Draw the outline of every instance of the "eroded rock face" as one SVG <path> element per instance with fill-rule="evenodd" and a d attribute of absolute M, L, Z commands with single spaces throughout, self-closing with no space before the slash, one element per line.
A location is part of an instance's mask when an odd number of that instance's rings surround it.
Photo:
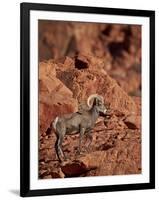
<path fill-rule="evenodd" d="M 91 56 L 87 57 L 82 56 L 77 59 L 79 60 L 80 60 L 79 65 L 80 70 L 78 70 L 76 66 L 73 68 L 68 68 L 67 70 L 63 71 L 59 70 L 57 73 L 57 77 L 73 92 L 73 97 L 79 101 L 81 101 L 88 98 L 88 96 L 94 93 L 98 93 L 98 94 L 103 96 L 105 100 L 105 103 L 110 105 L 110 108 L 117 110 L 125 114 L 135 113 L 136 111 L 136 105 L 132 99 L 127 95 L 125 91 L 122 90 L 114 79 L 113 79 L 105 72 L 104 67 L 104 63 L 98 67 L 95 62 L 95 64 L 91 61 L 95 59 L 94 56 L 91 60 Z M 82 68 L 82 65 L 88 67 Z"/>
<path fill-rule="evenodd" d="M 89 54 L 95 58 L 93 60 L 99 68 L 104 64 L 106 64 L 104 68 L 111 77 L 115 79 L 122 88 L 128 93 L 132 95 L 139 96 L 141 95 L 141 80 L 140 76 L 141 64 L 141 26 L 139 25 L 106 24 L 96 23 L 67 22 L 40 20 L 39 23 L 39 60 L 41 61 L 51 59 L 60 59 L 65 56 L 74 57 L 78 54 L 77 58 L 82 57 L 79 54 L 84 56 Z M 87 67 L 87 65 L 79 66 L 80 62 L 77 61 L 77 67 Z M 87 61 L 88 55 L 86 59 L 85 58 L 86 64 L 89 59 Z M 97 56 L 101 60 L 97 59 Z"/>
<path fill-rule="evenodd" d="M 88 53 L 94 56 L 98 56 L 101 58 L 105 58 L 105 61 L 111 65 L 119 66 L 119 65 L 124 67 L 129 68 L 135 63 L 140 63 L 141 57 L 141 26 L 134 25 L 128 26 L 130 25 L 105 24 L 98 23 L 64 22 L 55 21 L 39 20 L 39 59 L 40 61 L 53 58 L 60 58 L 64 56 L 73 56 L 77 53 L 88 54 Z"/>
<path fill-rule="evenodd" d="M 120 120 L 114 120 L 113 115 L 110 119 L 109 123 L 106 127 L 103 121 L 97 123 L 92 133 L 93 135 L 93 140 L 89 148 L 87 148 L 89 141 L 87 137 L 83 139 L 82 146 L 82 155 L 78 155 L 77 152 L 79 141 L 79 135 L 66 136 L 66 137 L 63 143 L 63 149 L 68 159 L 60 164 L 57 159 L 52 145 L 55 141 L 55 137 L 54 132 L 50 134 L 48 139 L 41 139 L 41 145 L 45 140 L 43 151 L 43 155 L 40 157 L 41 159 L 40 163 L 45 161 L 44 167 L 45 173 L 44 175 L 42 170 L 39 171 L 42 173 L 41 178 L 45 178 L 46 174 L 51 176 L 53 178 L 59 178 L 62 171 L 64 177 L 94 176 L 116 175 L 129 174 L 137 174 L 141 173 L 141 134 L 140 130 L 132 129 L 127 128 L 123 122 L 122 126 Z M 55 177 L 55 172 L 57 173 Z"/>
<path fill-rule="evenodd" d="M 114 147 L 110 147 L 107 149 L 104 148 L 101 150 L 96 151 L 86 154 L 82 157 L 77 158 L 75 161 L 71 161 L 66 163 L 61 166 L 61 168 L 64 174 L 68 177 L 83 175 L 86 176 L 94 176 L 101 175 L 99 176 L 110 175 L 114 175 L 133 174 L 137 174 L 141 172 L 140 153 L 141 150 L 139 145 L 138 144 L 138 139 L 135 141 L 132 139 L 138 136 L 137 135 L 133 136 L 129 141 L 127 140 L 126 142 L 126 136 L 122 142 L 122 140 L 116 139 L 116 143 Z M 129 148 L 127 148 L 127 145 L 129 145 Z M 129 152 L 132 151 L 132 153 Z"/>
<path fill-rule="evenodd" d="M 43 62 L 39 64 L 39 124 L 40 128 L 39 141 L 39 178 L 60 178 L 86 176 L 96 176 L 130 174 L 136 174 L 141 173 L 141 116 L 141 97 L 136 97 L 132 98 L 123 90 L 113 78 L 111 78 L 105 70 L 105 63 L 98 58 L 93 57 L 89 55 L 83 55 L 81 54 L 72 58 L 67 57 L 61 61 L 51 60 L 47 62 Z M 88 149 L 89 139 L 86 135 L 82 143 L 82 155 L 77 155 L 77 151 L 79 143 L 79 135 L 67 135 L 63 142 L 63 149 L 68 159 L 66 162 L 59 163 L 56 155 L 54 146 L 56 139 L 54 131 L 50 129 L 50 123 L 54 120 L 56 116 L 60 116 L 67 113 L 72 113 L 78 111 L 78 104 L 86 100 L 88 96 L 93 93 L 97 93 L 103 96 L 106 104 L 109 104 L 110 110 L 109 116 L 99 118 L 92 132 L 93 139 L 91 144 Z"/>
<path fill-rule="evenodd" d="M 129 129 L 140 129 L 141 127 L 141 116 L 134 115 L 130 115 L 129 117 L 128 115 L 124 121 L 126 125 L 127 125 Z"/>
<path fill-rule="evenodd" d="M 60 80 L 56 78 L 55 74 L 56 74 L 55 70 L 54 65 L 50 65 L 50 63 L 40 63 L 39 67 L 40 71 L 39 80 L 39 114 L 40 128 L 40 132 L 41 134 L 47 131 L 47 130 L 50 126 L 51 122 L 55 119 L 56 116 L 61 116 L 59 115 L 64 114 L 71 113 L 77 111 L 77 102 L 76 100 L 72 98 L 73 94 Z"/>

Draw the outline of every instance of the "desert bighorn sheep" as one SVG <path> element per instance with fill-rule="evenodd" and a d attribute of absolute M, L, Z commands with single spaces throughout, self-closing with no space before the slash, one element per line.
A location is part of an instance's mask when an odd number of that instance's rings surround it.
<path fill-rule="evenodd" d="M 80 134 L 79 143 L 79 148 L 78 150 L 80 154 L 81 146 L 81 141 L 84 134 L 87 131 L 90 136 L 91 136 L 91 131 L 93 128 L 97 119 L 101 113 L 104 114 L 106 114 L 107 110 L 105 106 L 104 105 L 104 101 L 103 97 L 96 94 L 92 94 L 94 95 L 90 95 L 87 100 L 87 104 L 89 108 L 88 110 L 84 110 L 83 112 L 78 112 L 70 114 L 65 115 L 61 117 L 56 117 L 52 124 L 52 125 L 54 128 L 57 138 L 55 145 L 56 154 L 57 154 L 59 160 L 61 161 L 60 157 L 60 153 L 66 160 L 66 157 L 62 149 L 62 144 L 64 137 L 67 133 L 69 135 L 73 134 L 78 133 Z"/>

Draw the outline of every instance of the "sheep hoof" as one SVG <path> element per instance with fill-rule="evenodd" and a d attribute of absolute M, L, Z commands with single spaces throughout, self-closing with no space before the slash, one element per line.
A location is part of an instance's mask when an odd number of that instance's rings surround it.
<path fill-rule="evenodd" d="M 65 156 L 64 161 L 68 161 L 69 159 L 70 158 L 66 157 Z"/>

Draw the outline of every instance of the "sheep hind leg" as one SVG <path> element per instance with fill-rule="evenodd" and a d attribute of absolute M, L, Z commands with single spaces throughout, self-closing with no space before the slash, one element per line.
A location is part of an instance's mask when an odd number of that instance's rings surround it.
<path fill-rule="evenodd" d="M 58 158 L 59 161 L 61 162 L 62 161 L 59 154 L 59 149 L 58 142 L 59 144 L 58 140 L 59 142 L 59 138 L 57 138 L 55 144 L 55 148 L 56 154 Z"/>
<path fill-rule="evenodd" d="M 65 136 L 61 135 L 59 137 L 58 135 L 55 145 L 56 153 L 58 158 L 60 162 L 62 161 L 60 157 L 61 154 L 62 156 L 65 160 L 67 159 L 62 149 L 62 144 L 64 137 Z"/>

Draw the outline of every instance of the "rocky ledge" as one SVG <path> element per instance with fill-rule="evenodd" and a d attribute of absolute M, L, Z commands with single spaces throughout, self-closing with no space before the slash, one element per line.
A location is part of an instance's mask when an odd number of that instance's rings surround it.
<path fill-rule="evenodd" d="M 141 98 L 139 97 L 129 96 L 125 89 L 118 84 L 117 80 L 113 78 L 107 72 L 106 63 L 100 58 L 85 54 L 85 55 L 80 54 L 77 56 L 71 57 L 65 57 L 62 61 L 50 59 L 49 61 L 39 63 L 39 178 L 43 179 L 48 178 L 63 178 L 67 177 L 117 175 L 128 174 L 136 174 L 141 173 L 141 105 Z M 69 159 L 61 163 L 57 159 L 54 147 L 56 137 L 54 132 L 50 127 L 51 122 L 58 116 L 68 113 L 75 112 L 83 107 L 84 104 L 89 95 L 95 93 L 103 96 L 105 103 L 110 109 L 109 117 L 103 117 L 99 118 L 93 131 L 93 141 L 89 148 L 87 148 L 88 138 L 85 137 L 82 144 L 82 154 L 78 156 L 77 151 L 79 139 L 79 135 L 66 136 L 63 145 L 63 149 Z"/>

